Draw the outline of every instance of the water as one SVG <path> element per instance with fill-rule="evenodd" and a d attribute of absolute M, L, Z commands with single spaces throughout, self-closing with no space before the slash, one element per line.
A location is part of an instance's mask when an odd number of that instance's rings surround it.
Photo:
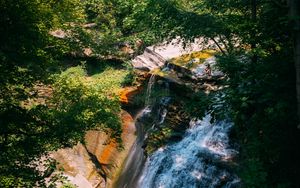
<path fill-rule="evenodd" d="M 137 183 L 144 165 L 146 161 L 146 157 L 145 157 L 143 148 L 142 147 L 144 143 L 144 141 L 147 137 L 147 131 L 144 126 L 143 123 L 143 119 L 150 116 L 151 114 L 151 106 L 147 106 L 138 113 L 137 114 L 135 118 L 135 122 L 137 130 L 137 137 L 136 141 L 132 147 L 129 155 L 126 161 L 126 163 L 117 183 L 116 182 L 116 187 L 121 188 L 131 188 L 138 187 Z M 165 97 L 160 100 L 160 107 L 158 111 L 157 118 L 158 116 L 157 122 L 153 124 L 153 126 L 149 129 L 154 129 L 156 125 L 156 124 L 160 124 L 164 122 L 166 116 L 168 111 L 167 111 L 166 107 L 170 101 L 170 97 Z M 151 90 L 151 86 L 147 89 Z"/>
<path fill-rule="evenodd" d="M 152 91 L 155 81 L 155 76 L 156 75 L 152 74 L 149 80 L 146 93 L 145 104 L 146 107 L 149 107 L 151 103 L 150 104 L 151 100 L 150 102 L 151 92 Z"/>
<path fill-rule="evenodd" d="M 142 124 L 139 120 L 148 115 L 152 112 L 151 111 L 149 107 L 146 107 L 139 112 L 138 112 L 135 118 L 135 122 L 137 131 L 137 138 L 135 142 L 130 151 L 130 153 L 126 161 L 126 163 L 118 180 L 116 184 L 116 188 L 131 188 L 136 187 L 136 183 L 140 174 L 146 159 L 144 155 L 144 151 L 142 147 L 146 132 L 143 125 Z"/>
<path fill-rule="evenodd" d="M 191 126 L 187 131 L 184 139 L 177 143 L 161 148 L 149 157 L 142 172 L 138 182 L 137 187 L 144 188 L 220 188 L 233 188 L 239 186 L 239 178 L 231 172 L 230 168 L 232 164 L 232 159 L 238 152 L 230 148 L 228 134 L 232 124 L 224 121 L 213 123 L 211 123 L 211 115 L 206 115 L 201 121 L 197 120 L 191 121 L 190 126 Z"/>
<path fill-rule="evenodd" d="M 167 107 L 171 100 L 171 97 L 162 97 L 159 103 L 158 116 L 158 120 L 156 124 L 159 124 L 157 125 L 164 123 L 166 117 L 168 112 Z"/>

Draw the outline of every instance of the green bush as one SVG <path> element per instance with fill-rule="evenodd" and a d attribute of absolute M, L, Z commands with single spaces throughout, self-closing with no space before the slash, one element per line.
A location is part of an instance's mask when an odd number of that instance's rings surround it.
<path fill-rule="evenodd" d="M 119 120 L 120 105 L 118 99 L 113 93 L 107 94 L 107 77 L 102 80 L 99 76 L 97 84 L 87 81 L 86 75 L 83 67 L 80 66 L 71 68 L 64 72 L 56 78 L 54 86 L 54 94 L 53 99 L 54 109 L 52 114 L 58 124 L 57 127 L 62 130 L 61 133 L 65 134 L 70 142 L 74 137 L 76 140 L 81 137 L 83 132 L 89 129 L 95 128 L 111 132 L 113 136 L 118 138 L 121 132 L 120 119 Z"/>

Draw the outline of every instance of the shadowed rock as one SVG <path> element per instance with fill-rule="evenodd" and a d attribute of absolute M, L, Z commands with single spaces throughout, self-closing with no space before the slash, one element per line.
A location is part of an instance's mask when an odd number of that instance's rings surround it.
<path fill-rule="evenodd" d="M 63 173 L 68 179 L 73 184 L 80 188 L 99 187 L 111 188 L 121 170 L 124 162 L 136 138 L 134 121 L 130 115 L 126 112 L 122 110 L 121 114 L 122 124 L 122 132 L 121 136 L 123 146 L 121 150 L 120 145 L 105 132 L 93 130 L 87 131 L 85 138 L 85 146 L 80 143 L 72 148 L 60 149 L 52 154 L 53 158 L 58 162 L 57 168 L 63 169 Z"/>

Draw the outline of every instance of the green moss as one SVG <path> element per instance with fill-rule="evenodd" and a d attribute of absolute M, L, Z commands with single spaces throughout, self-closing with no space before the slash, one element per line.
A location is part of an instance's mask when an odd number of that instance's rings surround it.
<path fill-rule="evenodd" d="M 115 93 L 116 94 L 122 86 L 124 82 L 128 79 L 128 75 L 130 74 L 130 71 L 126 69 L 116 69 L 109 67 L 111 68 L 106 68 L 103 72 L 96 74 L 86 80 L 90 82 L 90 84 L 96 85 L 94 86 L 100 88 L 104 91 L 109 94 L 111 93 Z"/>
<path fill-rule="evenodd" d="M 174 58 L 170 60 L 170 63 L 174 64 L 178 66 L 186 67 L 186 68 L 190 69 L 194 68 L 203 63 L 206 59 L 211 57 L 215 55 L 216 53 L 216 51 L 212 50 L 204 50 L 202 51 L 194 52 L 192 53 L 183 55 L 179 57 Z M 190 63 L 194 59 L 199 59 L 199 61 Z"/>

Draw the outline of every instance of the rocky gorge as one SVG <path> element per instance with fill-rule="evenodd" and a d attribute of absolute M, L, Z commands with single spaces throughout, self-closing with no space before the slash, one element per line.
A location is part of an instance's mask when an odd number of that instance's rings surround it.
<path fill-rule="evenodd" d="M 142 55 L 136 57 L 132 62 L 137 77 L 135 86 L 123 88 L 120 92 L 119 96 L 124 109 L 120 116 L 122 120 L 122 149 L 115 140 L 110 138 L 109 133 L 93 130 L 88 131 L 85 136 L 85 144 L 79 143 L 73 148 L 61 149 L 51 154 L 53 159 L 57 160 L 57 169 L 61 169 L 63 174 L 69 182 L 79 187 L 97 187 L 101 188 L 120 187 L 174 187 L 173 183 L 167 186 L 162 186 L 154 180 L 161 172 L 157 173 L 148 171 L 153 165 L 157 167 L 163 164 L 152 164 L 149 160 L 166 148 L 170 148 L 183 142 L 186 138 L 186 131 L 192 129 L 196 123 L 191 126 L 191 120 L 195 121 L 195 117 L 203 117 L 206 112 L 207 102 L 204 96 L 213 91 L 217 91 L 223 88 L 221 84 L 224 75 L 215 68 L 214 49 L 200 49 L 199 45 L 191 44 L 192 48 L 188 50 L 182 48 L 181 43 L 165 43 L 163 47 L 147 47 Z M 237 186 L 238 177 L 226 178 L 231 175 L 228 171 L 225 178 L 220 174 L 220 182 L 215 185 L 228 185 L 227 187 Z M 231 154 L 227 154 L 228 143 L 222 143 L 222 140 L 211 141 L 216 148 L 220 144 L 221 149 L 226 150 L 224 156 L 215 156 L 217 164 L 223 163 L 220 157 L 231 158 Z M 216 136 L 226 134 L 221 128 L 219 133 L 214 130 L 207 130 L 207 134 L 212 131 L 210 140 Z M 203 107 L 193 106 L 194 100 L 198 98 L 202 97 L 200 103 Z M 196 179 L 200 180 L 201 172 L 191 169 Z M 211 75 L 206 74 L 205 69 L 208 64 L 212 66 Z M 202 159 L 197 153 L 192 160 L 207 160 L 207 156 Z M 213 156 L 218 154 L 208 154 L 200 147 L 201 153 L 205 156 L 209 155 Z M 186 187 L 196 187 L 201 184 L 195 183 Z M 138 97 L 144 99 L 137 102 Z M 211 167 L 209 162 L 205 168 Z M 201 132 L 202 136 L 208 136 Z M 153 174 L 148 178 L 149 173 Z M 200 186 L 205 187 L 205 183 Z"/>

